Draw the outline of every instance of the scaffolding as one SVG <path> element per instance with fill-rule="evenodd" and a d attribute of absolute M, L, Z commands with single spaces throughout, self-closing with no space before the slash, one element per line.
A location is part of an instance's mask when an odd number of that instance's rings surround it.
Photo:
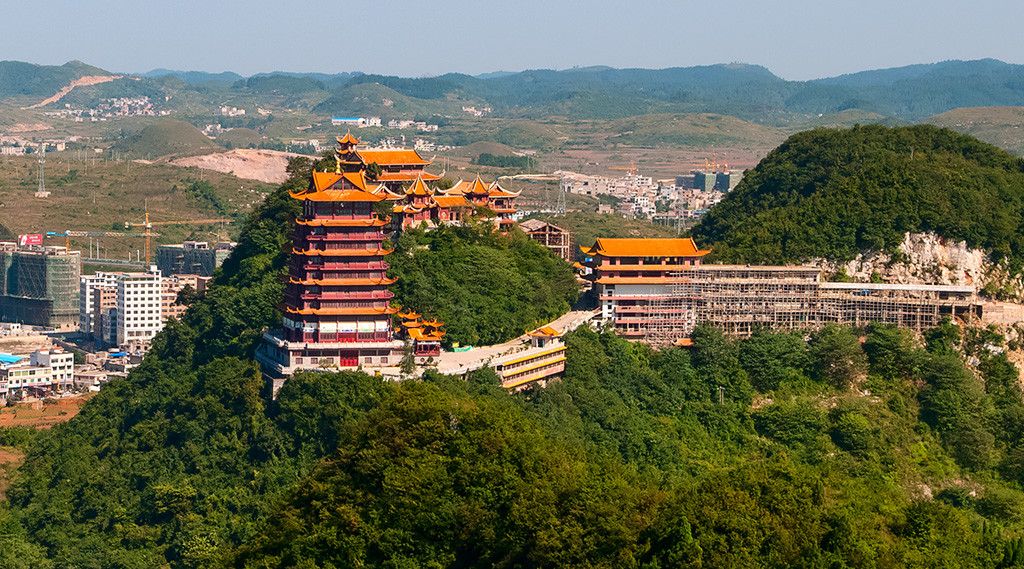
<path fill-rule="evenodd" d="M 815 329 L 829 323 L 860 326 L 873 322 L 903 326 L 919 332 L 937 325 L 946 317 L 971 322 L 981 317 L 981 306 L 973 286 L 837 283 L 821 282 L 821 270 L 811 267 L 788 267 L 705 265 L 691 269 L 671 272 L 660 294 L 635 295 L 615 293 L 614 323 L 616 331 L 625 336 L 656 346 L 669 345 L 689 336 L 698 324 L 707 322 L 734 336 L 748 336 L 761 327 L 786 330 Z"/>
<path fill-rule="evenodd" d="M 58 330 L 72 330 L 79 326 L 79 280 L 81 268 L 81 252 L 74 251 L 70 252 L 62 247 L 34 247 L 26 249 L 6 248 L 0 251 L 0 266 L 3 270 L 1 281 L 4 287 L 0 291 L 0 319 L 54 328 Z"/>

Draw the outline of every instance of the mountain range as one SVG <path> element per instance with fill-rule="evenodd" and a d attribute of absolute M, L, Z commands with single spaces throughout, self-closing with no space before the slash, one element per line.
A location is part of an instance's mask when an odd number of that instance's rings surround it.
<path fill-rule="evenodd" d="M 412 112 L 443 113 L 468 102 L 493 108 L 493 116 L 531 118 L 562 116 L 572 119 L 611 119 L 650 113 L 695 112 L 726 114 L 766 124 L 783 125 L 799 117 L 858 109 L 897 119 L 914 122 L 960 107 L 997 106 L 1024 106 L 1024 66 L 988 59 L 971 61 L 951 61 L 869 71 L 810 81 L 786 81 L 760 65 L 726 64 L 653 70 L 600 67 L 491 73 L 477 76 L 452 73 L 435 77 L 409 78 L 352 72 L 332 73 L 271 72 L 245 77 L 231 72 L 215 73 L 158 69 L 90 88 L 100 94 L 157 91 L 171 96 L 173 91 L 259 98 L 264 90 L 276 95 L 319 94 L 304 103 L 316 113 L 351 114 L 380 104 L 382 115 L 405 108 Z M 44 66 L 5 60 L 0 63 L 0 97 L 46 98 L 78 76 L 113 74 L 77 61 L 58 66 Z M 368 93 L 367 84 L 376 89 Z"/>

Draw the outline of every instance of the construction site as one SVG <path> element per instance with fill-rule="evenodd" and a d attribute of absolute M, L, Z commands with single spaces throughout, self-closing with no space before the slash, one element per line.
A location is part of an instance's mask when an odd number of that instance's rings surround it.
<path fill-rule="evenodd" d="M 946 317 L 971 323 L 981 318 L 981 303 L 973 286 L 910 284 L 823 282 L 821 269 L 814 267 L 788 266 L 703 265 L 699 259 L 709 251 L 699 251 L 690 239 L 600 239 L 592 248 L 584 249 L 595 296 L 600 305 L 602 318 L 620 335 L 654 345 L 668 345 L 688 337 L 699 323 L 708 322 L 731 335 L 746 336 L 761 327 L 776 329 L 815 329 L 830 323 L 861 326 L 872 322 L 899 325 L 919 332 L 937 325 Z"/>
<path fill-rule="evenodd" d="M 81 269 L 81 253 L 61 247 L 20 247 L 14 242 L 2 242 L 0 246 L 0 320 L 46 327 L 61 331 L 77 330 L 79 315 L 78 283 Z"/>

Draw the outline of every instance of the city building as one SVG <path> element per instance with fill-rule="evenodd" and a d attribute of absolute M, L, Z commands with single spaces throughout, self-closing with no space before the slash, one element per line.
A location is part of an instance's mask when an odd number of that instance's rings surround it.
<path fill-rule="evenodd" d="M 131 350 L 143 350 L 164 325 L 161 316 L 161 275 L 158 269 L 148 272 L 115 273 L 116 306 L 116 346 Z"/>
<path fill-rule="evenodd" d="M 394 294 L 387 289 L 394 281 L 388 278 L 385 258 L 391 251 L 384 248 L 383 220 L 374 215 L 374 204 L 385 200 L 385 191 L 371 192 L 362 171 L 342 172 L 340 166 L 337 172 L 314 172 L 307 189 L 290 195 L 302 203 L 302 211 L 295 223 L 292 252 L 283 305 L 283 330 L 266 331 L 256 357 L 277 388 L 285 378 L 300 369 L 396 366 L 401 359 L 403 343 L 393 337 L 391 316 L 399 310 L 389 304 Z M 346 156 L 354 154 L 349 146 Z"/>
<path fill-rule="evenodd" d="M 108 299 L 114 295 L 115 287 L 115 273 L 98 272 L 93 275 L 81 275 L 79 281 L 79 332 L 89 335 L 95 334 L 98 316 L 102 309 L 97 304 L 97 298 L 102 303 L 104 299 Z M 102 290 L 99 295 L 93 293 L 98 289 Z M 108 305 L 103 308 L 109 308 L 114 305 Z"/>
<path fill-rule="evenodd" d="M 981 306 L 973 286 L 902 284 L 835 283 L 823 281 L 821 268 L 786 266 L 706 265 L 700 261 L 710 250 L 699 250 L 691 239 L 598 239 L 593 246 L 581 249 L 590 272 L 585 277 L 592 282 L 591 293 L 599 303 L 602 319 L 611 325 L 619 335 L 657 345 L 672 343 L 689 335 L 699 323 L 708 322 L 734 335 L 748 335 L 758 327 L 782 329 L 813 329 L 829 323 L 864 325 L 871 322 L 900 325 L 921 331 L 939 324 L 945 316 L 970 321 L 981 316 Z"/>
<path fill-rule="evenodd" d="M 74 385 L 74 355 L 54 346 L 48 350 L 38 350 L 27 356 L 19 356 L 7 354 L 0 354 L 0 398 L 5 400 L 14 393 L 27 393 L 37 396 L 42 396 L 52 392 L 65 390 Z"/>
<path fill-rule="evenodd" d="M 571 236 L 570 232 L 553 224 L 536 219 L 531 219 L 519 223 L 520 228 L 525 232 L 533 239 L 552 251 L 556 255 L 568 262 L 573 262 L 573 253 L 571 247 Z"/>
<path fill-rule="evenodd" d="M 79 278 L 81 270 L 81 252 L 69 251 L 65 247 L 42 246 L 30 246 L 20 247 L 12 242 L 0 243 L 0 320 L 41 326 L 61 331 L 73 331 L 79 328 Z"/>
<path fill-rule="evenodd" d="M 211 278 L 197 275 L 172 275 L 161 278 L 161 320 L 163 325 L 171 318 L 179 319 L 188 310 L 188 304 L 177 304 L 178 294 L 188 287 L 197 293 L 205 291 Z"/>
<path fill-rule="evenodd" d="M 196 275 L 208 277 L 213 275 L 214 270 L 222 264 L 236 244 L 231 242 L 218 242 L 211 245 L 209 242 L 187 241 L 181 244 L 162 245 L 157 248 L 156 255 L 157 266 L 163 275 Z"/>

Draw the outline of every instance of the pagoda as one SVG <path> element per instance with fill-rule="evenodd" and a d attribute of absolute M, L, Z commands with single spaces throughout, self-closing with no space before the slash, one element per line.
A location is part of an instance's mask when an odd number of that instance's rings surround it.
<path fill-rule="evenodd" d="M 334 172 L 314 172 L 307 189 L 290 195 L 302 203 L 302 212 L 296 220 L 289 270 L 282 308 L 283 330 L 265 332 L 257 356 L 266 375 L 276 380 L 275 387 L 296 370 L 386 366 L 397 365 L 402 356 L 402 342 L 394 339 L 390 316 L 399 310 L 389 304 L 394 295 L 387 287 L 395 281 L 387 278 L 385 256 L 391 252 L 383 247 L 385 221 L 374 215 L 373 203 L 385 200 L 385 192 L 369 187 L 362 171 L 347 171 L 339 158 Z"/>

